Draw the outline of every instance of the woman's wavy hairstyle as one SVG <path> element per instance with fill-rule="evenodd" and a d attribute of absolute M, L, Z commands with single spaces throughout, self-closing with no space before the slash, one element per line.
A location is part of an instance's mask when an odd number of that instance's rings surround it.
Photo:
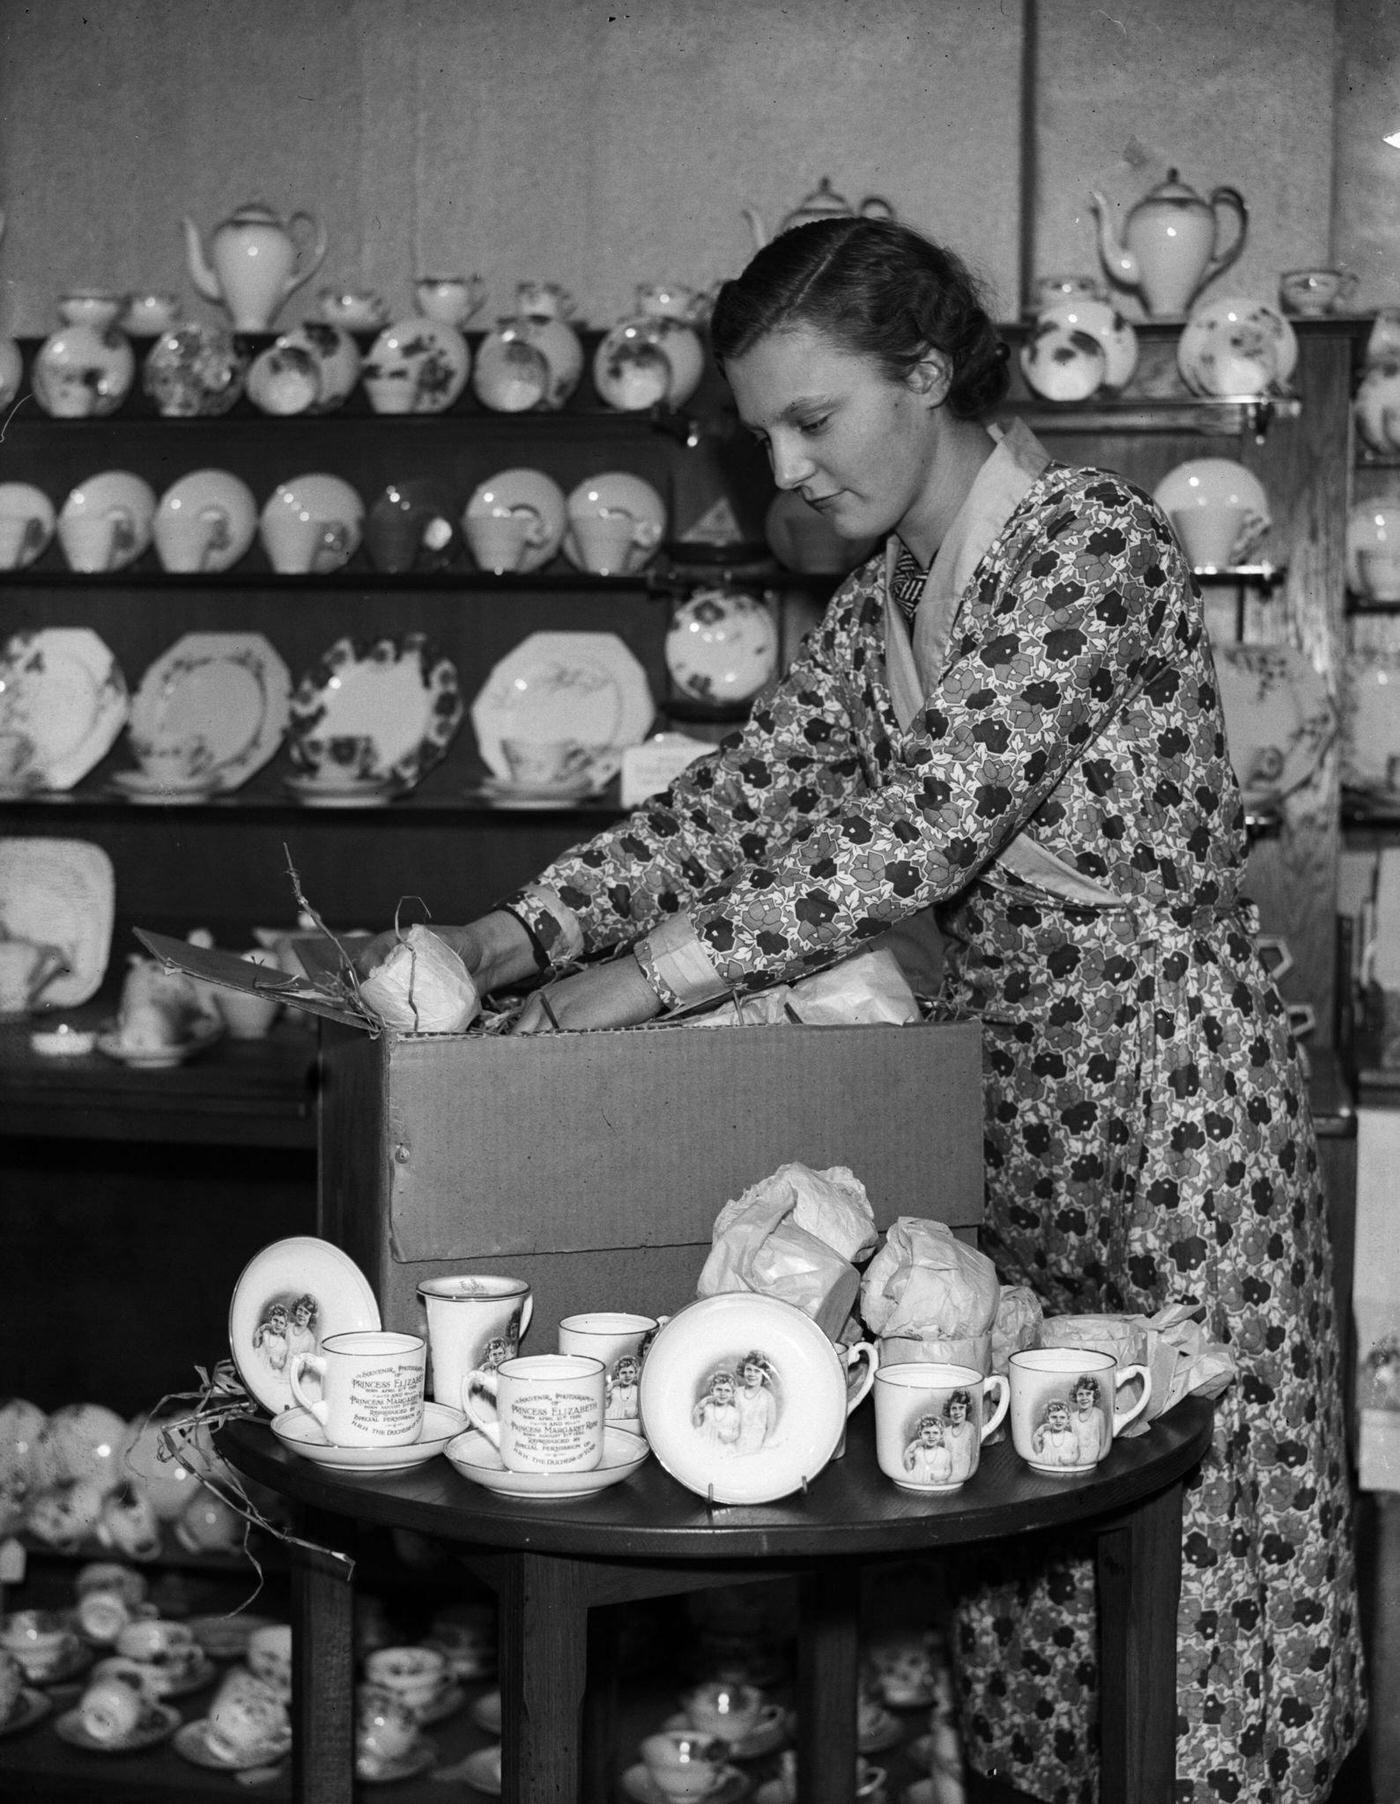
<path fill-rule="evenodd" d="M 977 420 L 1003 400 L 1009 386 L 1008 347 L 999 337 L 986 306 L 983 289 L 960 258 L 907 226 L 884 219 L 840 217 L 808 223 L 783 232 L 757 253 L 738 277 L 721 285 L 710 324 L 712 351 L 721 367 L 772 332 L 803 326 L 819 331 L 850 352 L 876 360 L 890 380 L 903 381 L 932 348 L 950 358 L 953 376 L 946 404 L 956 418 Z"/>

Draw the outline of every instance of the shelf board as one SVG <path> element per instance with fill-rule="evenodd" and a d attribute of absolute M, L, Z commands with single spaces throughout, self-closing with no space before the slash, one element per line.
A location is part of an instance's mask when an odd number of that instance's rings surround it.
<path fill-rule="evenodd" d="M 566 814 L 602 823 L 624 813 L 615 791 L 598 797 L 546 805 L 518 805 L 492 801 L 470 789 L 423 794 L 412 792 L 386 803 L 345 806 L 310 805 L 291 795 L 253 787 L 193 801 L 135 802 L 130 796 L 96 787 L 79 787 L 66 791 L 0 796 L 0 810 L 14 810 L 16 816 L 28 810 L 50 809 L 83 813 L 119 811 L 124 819 L 149 817 L 154 821 L 169 821 L 172 811 L 182 817 L 215 814 L 270 814 L 342 824 L 363 819 L 377 821 L 412 818 L 480 816 L 498 820 L 531 822 Z"/>
<path fill-rule="evenodd" d="M 1297 418 L 1301 412 L 1301 399 L 1293 396 L 1262 396 L 1138 398 L 1059 405 L 1017 400 L 1005 408 L 1037 431 L 1052 434 L 1192 434 L 1262 439 L 1274 420 Z"/>
<path fill-rule="evenodd" d="M 529 592 L 610 595 L 628 593 L 651 599 L 669 597 L 677 588 L 679 579 L 663 570 L 613 576 L 571 571 L 532 574 L 500 574 L 465 568 L 419 573 L 385 573 L 366 568 L 345 568 L 328 574 L 285 574 L 266 569 L 233 569 L 225 572 L 177 574 L 138 565 L 98 575 L 78 574 L 66 568 L 31 568 L 0 572 L 0 586 L 68 589 L 178 591 L 257 591 L 338 592 L 370 590 L 392 592 Z"/>

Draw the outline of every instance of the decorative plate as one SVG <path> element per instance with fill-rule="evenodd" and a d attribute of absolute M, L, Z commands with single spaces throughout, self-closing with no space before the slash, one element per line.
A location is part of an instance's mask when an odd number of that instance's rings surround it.
<path fill-rule="evenodd" d="M 652 558 L 665 535 L 667 512 L 663 498 L 648 481 L 626 472 L 603 472 L 587 478 L 567 495 L 566 512 L 570 518 L 582 513 L 626 514 L 636 522 L 633 548 L 624 565 L 624 573 L 633 573 L 644 567 Z M 565 555 L 579 568 L 584 568 L 584 561 L 570 529 L 564 539 Z"/>
<path fill-rule="evenodd" d="M 643 668 L 617 634 L 580 632 L 543 632 L 530 635 L 494 668 L 470 710 L 481 756 L 497 780 L 509 784 L 512 775 L 501 744 L 503 739 L 572 740 L 596 750 L 591 764 L 600 785 L 617 773 L 625 747 L 643 742 L 655 716 L 655 705 Z"/>
<path fill-rule="evenodd" d="M 663 1467 L 691 1490 L 718 1503 L 755 1504 L 787 1496 L 816 1476 L 834 1455 L 845 1428 L 848 1394 L 845 1369 L 830 1340 L 810 1316 L 780 1298 L 732 1291 L 702 1299 L 679 1310 L 655 1335 L 641 1373 L 640 1410 L 644 1434 Z"/>
<path fill-rule="evenodd" d="M 1177 344 L 1178 369 L 1188 389 L 1200 396 L 1249 395 L 1286 390 L 1298 359 L 1298 341 L 1294 329 L 1282 313 L 1269 304 L 1241 295 L 1225 295 L 1203 302 L 1193 309 Z"/>
<path fill-rule="evenodd" d="M 364 362 L 362 376 L 373 410 L 384 413 L 440 413 L 451 407 L 465 389 L 471 367 L 471 355 L 466 338 L 455 327 L 421 316 L 412 316 L 393 323 L 377 336 Z"/>
<path fill-rule="evenodd" d="M 8 791 L 69 790 L 107 754 L 127 717 L 129 702 L 126 680 L 111 651 L 96 634 L 87 628 L 50 628 L 11 636 L 0 656 L 0 782 Z"/>
<path fill-rule="evenodd" d="M 23 522 L 15 548 L 13 561 L 3 568 L 18 569 L 26 567 L 42 555 L 52 540 L 56 523 L 56 514 L 52 503 L 44 492 L 31 484 L 20 482 L 2 482 L 0 486 L 0 518 Z"/>
<path fill-rule="evenodd" d="M 639 1761 L 627 1767 L 620 1776 L 621 1791 L 635 1804 L 670 1804 L 666 1793 L 654 1783 L 644 1762 Z M 718 1767 L 719 1782 L 704 1794 L 704 1804 L 736 1804 L 749 1793 L 751 1781 L 740 1769 L 731 1765 Z M 785 1804 L 791 1804 L 785 1791 L 781 1794 Z M 775 1780 L 771 1782 L 775 1787 L 782 1782 Z"/>
<path fill-rule="evenodd" d="M 322 575 L 343 567 L 358 549 L 363 531 L 364 505 L 353 485 L 331 474 L 313 472 L 297 476 L 279 484 L 262 509 L 258 525 L 275 566 L 278 560 L 272 556 L 272 545 L 277 541 L 276 521 L 287 513 L 302 520 L 313 520 L 337 531 L 335 544 L 323 543 L 315 555 L 311 570 Z"/>
<path fill-rule="evenodd" d="M 268 1245 L 251 1259 L 236 1282 L 230 1305 L 229 1338 L 233 1360 L 246 1390 L 274 1416 L 294 1407 L 286 1370 L 291 1354 L 316 1351 L 322 1338 L 338 1332 L 381 1328 L 381 1315 L 372 1287 L 360 1268 L 333 1243 L 310 1236 L 293 1236 Z"/>
<path fill-rule="evenodd" d="M 1138 364 L 1139 348 L 1135 329 L 1108 300 L 1082 296 L 1075 298 L 1066 297 L 1041 306 L 1036 315 L 1036 330 L 1046 323 L 1061 327 L 1068 331 L 1086 333 L 1100 344 L 1104 355 L 1103 387 L 1116 392 L 1126 386 Z"/>
<path fill-rule="evenodd" d="M 279 339 L 253 357 L 246 374 L 245 389 L 249 399 L 259 411 L 272 416 L 292 416 L 309 412 L 320 395 L 319 372 L 315 358 L 303 347 L 286 345 Z"/>
<path fill-rule="evenodd" d="M 0 932 L 6 938 L 60 946 L 69 969 L 51 980 L 44 992 L 45 1006 L 72 1007 L 89 1000 L 100 988 L 109 960 L 114 914 L 114 871 L 111 859 L 102 846 L 77 839 L 6 836 L 0 839 Z"/>
<path fill-rule="evenodd" d="M 390 482 L 369 508 L 364 527 L 364 542 L 371 562 L 378 571 L 388 573 L 440 571 L 461 560 L 463 540 L 456 503 L 445 485 L 428 477 Z"/>
<path fill-rule="evenodd" d="M 217 1755 L 209 1745 L 207 1737 L 208 1718 L 200 1718 L 185 1723 L 174 1732 L 173 1745 L 176 1751 L 191 1763 L 206 1769 L 224 1772 L 242 1771 L 275 1764 L 284 1758 L 291 1748 L 292 1732 L 289 1727 L 270 1742 L 242 1757 L 231 1760 Z"/>
<path fill-rule="evenodd" d="M 429 1401 L 424 1406 L 423 1430 L 418 1441 L 408 1446 L 343 1447 L 329 1442 L 319 1424 L 297 1405 L 275 1416 L 271 1424 L 274 1434 L 289 1450 L 310 1461 L 336 1471 L 401 1472 L 425 1463 L 442 1453 L 450 1440 L 465 1431 L 467 1419 L 463 1411 Z"/>
<path fill-rule="evenodd" d="M 463 1477 L 505 1498 L 558 1501 L 595 1495 L 630 1477 L 648 1458 L 650 1450 L 644 1438 L 623 1429 L 605 1426 L 603 1458 L 598 1466 L 590 1471 L 547 1473 L 508 1471 L 499 1454 L 485 1436 L 473 1429 L 451 1439 L 444 1450 L 448 1460 Z"/>
<path fill-rule="evenodd" d="M 1354 649 L 1345 656 L 1344 667 L 1342 761 L 1343 782 L 1355 787 L 1385 790 L 1389 787 L 1392 760 L 1400 757 L 1400 648 Z"/>
<path fill-rule="evenodd" d="M 339 326 L 316 320 L 307 320 L 297 327 L 278 336 L 272 349 L 308 362 L 316 378 L 316 393 L 307 410 L 315 415 L 338 410 L 350 396 L 361 376 L 362 358 L 351 334 Z"/>
<path fill-rule="evenodd" d="M 1345 550 L 1348 587 L 1358 596 L 1366 592 L 1359 565 L 1359 552 L 1364 549 L 1400 550 L 1400 498 L 1378 497 L 1355 505 L 1348 512 L 1345 533 Z"/>
<path fill-rule="evenodd" d="M 577 388 L 584 368 L 584 353 L 576 330 L 562 318 L 522 314 L 502 320 L 485 336 L 479 348 L 472 389 L 482 405 L 494 411 L 515 412 L 532 410 L 555 411 L 564 405 Z"/>
<path fill-rule="evenodd" d="M 512 468 L 502 471 L 476 487 L 469 498 L 463 520 L 505 512 L 537 516 L 544 526 L 544 536 L 537 545 L 527 545 L 518 567 L 522 573 L 537 571 L 554 559 L 560 550 L 567 526 L 567 507 L 564 491 L 552 478 L 540 471 L 528 468 Z"/>
<path fill-rule="evenodd" d="M 289 670 L 271 643 L 259 633 L 218 632 L 185 634 L 147 669 L 132 703 L 128 731 L 136 755 L 144 764 L 151 749 L 165 746 L 194 747 L 189 775 L 211 793 L 227 793 L 239 787 L 275 756 L 288 725 L 292 684 Z"/>
<path fill-rule="evenodd" d="M 103 568 L 113 570 L 127 566 L 150 546 L 157 500 L 153 488 L 141 477 L 129 471 L 113 470 L 98 473 L 70 490 L 59 511 L 56 531 L 63 542 L 66 522 L 109 519 L 114 520 L 110 558 Z"/>
<path fill-rule="evenodd" d="M 153 533 L 157 553 L 166 571 L 196 574 L 225 571 L 242 559 L 251 546 L 257 530 L 258 510 L 253 491 L 240 477 L 221 469 L 200 469 L 182 476 L 161 495 L 154 518 Z"/>
<path fill-rule="evenodd" d="M 362 780 L 412 787 L 444 756 L 461 724 L 463 706 L 456 667 L 432 651 L 423 633 L 410 633 L 396 638 L 384 637 L 369 643 L 343 638 L 332 645 L 300 683 L 292 700 L 290 753 L 294 764 L 307 773 L 319 767 L 323 741 L 336 763 L 336 740 L 356 741 L 355 763 Z"/>
<path fill-rule="evenodd" d="M 86 1751 L 113 1755 L 140 1751 L 160 1744 L 173 1736 L 181 1721 L 180 1712 L 171 1705 L 150 1701 L 130 1733 L 114 1741 L 101 1741 L 91 1736 L 83 1722 L 80 1709 L 75 1707 L 58 1716 L 53 1725 L 58 1736 L 68 1744 Z"/>
<path fill-rule="evenodd" d="M 1228 458 L 1206 457 L 1187 461 L 1174 467 L 1153 491 L 1154 498 L 1166 516 L 1193 506 L 1230 505 L 1246 508 L 1245 524 L 1233 561 L 1246 562 L 1258 549 L 1272 525 L 1267 492 L 1258 478 L 1242 464 Z"/>
<path fill-rule="evenodd" d="M 36 354 L 30 378 L 36 401 L 47 414 L 59 418 L 102 417 L 114 413 L 131 389 L 137 364 L 131 342 L 114 326 L 76 325 L 65 325 L 45 339 Z"/>
<path fill-rule="evenodd" d="M 32 1726 L 47 1716 L 53 1707 L 52 1699 L 43 1692 L 23 1685 L 11 1713 L 0 1724 L 0 1736 L 9 1736 Z"/>
<path fill-rule="evenodd" d="M 674 610 L 665 642 L 665 660 L 673 682 L 682 694 L 703 702 L 717 704 L 743 701 L 753 697 L 774 674 L 778 660 L 778 633 L 771 609 L 761 599 L 742 591 L 720 588 L 695 591 Z"/>
<path fill-rule="evenodd" d="M 1304 651 L 1281 645 L 1238 645 L 1215 648 L 1215 663 L 1231 759 L 1241 788 L 1254 795 L 1265 791 L 1275 798 L 1285 796 L 1308 780 L 1337 732 L 1337 713 L 1325 681 Z"/>
<path fill-rule="evenodd" d="M 595 353 L 592 366 L 594 385 L 607 406 L 624 411 L 642 411 L 657 405 L 681 406 L 693 396 L 704 373 L 704 351 L 698 334 L 681 318 L 659 314 L 646 314 L 622 319 L 604 336 Z"/>
<path fill-rule="evenodd" d="M 126 1041 L 115 1024 L 97 1035 L 97 1048 L 105 1055 L 134 1069 L 153 1071 L 169 1070 L 185 1063 L 223 1038 L 225 1030 L 222 1020 L 207 1018 L 198 1022 L 189 1035 L 179 1041 L 159 1046 L 132 1045 Z"/>
<path fill-rule="evenodd" d="M 248 363 L 230 331 L 220 326 L 185 321 L 158 337 L 145 357 L 142 378 L 145 391 L 164 417 L 205 417 L 222 415 L 235 405 L 243 391 Z"/>

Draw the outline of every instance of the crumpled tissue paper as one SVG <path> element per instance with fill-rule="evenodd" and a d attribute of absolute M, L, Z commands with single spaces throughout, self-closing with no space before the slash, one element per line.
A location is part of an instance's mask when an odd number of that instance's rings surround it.
<path fill-rule="evenodd" d="M 426 926 L 416 922 L 394 946 L 382 963 L 358 984 L 360 998 L 382 1023 L 395 1030 L 417 1033 L 453 1033 L 463 1031 L 480 1011 L 480 1001 L 471 974 L 458 954 Z"/>
<path fill-rule="evenodd" d="M 989 1371 L 993 1325 L 997 1317 L 1001 1288 L 993 1262 L 976 1248 L 959 1239 L 945 1223 L 929 1219 L 901 1217 L 889 1228 L 885 1242 L 867 1267 L 861 1286 L 861 1314 L 868 1330 L 881 1339 L 881 1358 L 953 1361 Z"/>

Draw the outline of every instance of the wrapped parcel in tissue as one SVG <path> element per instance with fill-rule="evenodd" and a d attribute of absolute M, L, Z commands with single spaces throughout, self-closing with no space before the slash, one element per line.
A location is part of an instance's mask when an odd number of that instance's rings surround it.
<path fill-rule="evenodd" d="M 987 1373 L 990 1368 L 992 1330 L 997 1319 L 1000 1285 L 991 1259 L 959 1239 L 944 1222 L 902 1216 L 889 1228 L 885 1242 L 868 1265 L 861 1287 L 861 1314 L 868 1330 L 881 1339 L 881 1360 L 941 1360 L 967 1364 Z"/>
<path fill-rule="evenodd" d="M 453 1033 L 463 1031 L 481 1010 L 473 979 L 459 955 L 422 923 L 413 925 L 371 974 L 359 980 L 360 999 L 386 1026 L 406 1033 Z"/>

